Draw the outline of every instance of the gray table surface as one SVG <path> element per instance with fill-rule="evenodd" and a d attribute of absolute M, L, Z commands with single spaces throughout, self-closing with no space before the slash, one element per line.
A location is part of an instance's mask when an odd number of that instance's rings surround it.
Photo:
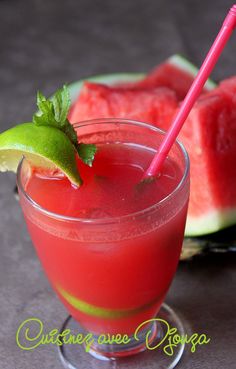
<path fill-rule="evenodd" d="M 69 82 L 91 75 L 114 72 L 133 72 L 146 71 L 169 56 L 175 53 L 183 53 L 199 66 L 231 2 L 226 0 L 211 1 L 187 0 L 172 1 L 164 0 L 128 0 L 122 1 L 74 0 L 25 0 L 0 0 L 0 126 L 2 130 L 18 122 L 29 121 L 35 108 L 35 90 L 40 89 L 46 94 L 50 94 L 65 82 Z M 15 178 L 14 174 L 0 174 L 0 235 L 1 239 L 0 256 L 0 367 L 6 369 L 31 369 L 62 368 L 55 346 L 45 346 L 29 352 L 20 350 L 15 343 L 15 333 L 20 323 L 31 316 L 40 317 L 47 328 L 58 327 L 67 314 L 64 308 L 54 294 L 45 277 L 26 230 L 21 211 L 13 196 Z M 168 294 L 167 301 L 180 312 L 186 324 L 192 331 L 205 333 L 211 337 L 211 343 L 198 349 L 193 355 L 187 350 L 178 367 L 185 369 L 211 368 L 218 369 L 236 368 L 236 305 L 235 284 L 236 280 L 235 255 L 222 254 L 196 258 L 189 262 L 180 263 L 176 276 Z M 236 34 L 229 43 L 213 74 L 215 81 L 236 73 Z M 80 367 L 85 368 L 82 362 Z"/>

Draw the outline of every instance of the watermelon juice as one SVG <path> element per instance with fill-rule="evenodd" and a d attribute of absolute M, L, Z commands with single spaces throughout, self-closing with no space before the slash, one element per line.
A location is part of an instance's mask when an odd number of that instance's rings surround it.
<path fill-rule="evenodd" d="M 87 330 L 96 334 L 107 333 L 132 334 L 139 325 L 146 320 L 155 317 L 167 292 L 177 266 L 181 249 L 185 225 L 189 192 L 188 158 L 182 146 L 176 143 L 164 165 L 161 176 L 152 182 L 137 186 L 155 153 L 164 134 L 156 128 L 140 123 L 128 121 L 103 120 L 86 123 L 76 126 L 80 142 L 96 143 L 98 150 L 92 167 L 88 167 L 78 160 L 78 166 L 84 182 L 80 188 L 73 187 L 68 179 L 59 174 L 36 171 L 23 161 L 18 172 L 18 182 L 21 204 L 32 240 L 45 271 L 54 289 L 72 316 L 84 326 Z"/>

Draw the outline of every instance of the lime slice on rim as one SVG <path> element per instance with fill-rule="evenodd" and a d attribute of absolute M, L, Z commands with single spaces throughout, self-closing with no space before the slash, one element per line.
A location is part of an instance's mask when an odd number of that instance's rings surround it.
<path fill-rule="evenodd" d="M 32 123 L 23 123 L 7 130 L 0 134 L 0 171 L 11 171 L 16 172 L 19 163 L 24 156 L 27 159 L 33 167 L 46 168 L 50 170 L 58 169 L 66 175 L 72 183 L 78 186 L 82 184 L 82 181 L 79 174 L 76 163 L 76 152 L 74 147 L 67 135 L 60 130 L 51 126 L 37 126 Z"/>

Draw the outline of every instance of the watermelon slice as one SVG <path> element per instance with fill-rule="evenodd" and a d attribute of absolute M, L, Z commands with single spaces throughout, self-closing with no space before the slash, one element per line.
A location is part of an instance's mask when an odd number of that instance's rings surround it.
<path fill-rule="evenodd" d="M 176 54 L 167 59 L 167 60 L 158 66 L 151 72 L 147 75 L 143 73 L 119 73 L 102 75 L 89 77 L 70 84 L 69 87 L 72 103 L 76 103 L 84 83 L 84 82 L 88 81 L 93 83 L 104 84 L 108 86 L 113 86 L 117 88 L 144 89 L 163 86 L 172 88 L 176 93 L 179 99 L 186 94 L 191 83 L 198 72 L 198 68 L 180 55 Z M 204 91 L 209 91 L 215 88 L 216 84 L 210 79 L 208 79 L 204 87 Z M 178 83 L 175 82 L 177 77 Z"/>
<path fill-rule="evenodd" d="M 189 236 L 206 234 L 214 232 L 236 223 L 236 167 L 234 162 L 236 158 L 236 76 L 230 79 L 223 81 L 218 88 L 213 91 L 201 96 L 195 105 L 179 136 L 180 139 L 184 144 L 190 156 L 191 168 L 191 190 L 186 232 Z"/>
<path fill-rule="evenodd" d="M 174 100 L 181 101 L 186 94 L 198 70 L 194 65 L 179 55 L 174 55 L 158 66 L 149 74 L 144 78 L 144 74 L 122 74 L 92 77 L 86 80 L 94 83 L 88 83 L 84 80 L 73 84 L 70 87 L 73 105 L 68 118 L 72 124 L 81 121 L 98 118 L 111 117 L 127 118 L 141 120 L 158 125 L 162 128 L 163 119 L 168 122 L 173 116 Z M 216 86 L 214 82 L 207 80 L 205 87 L 205 92 L 210 90 Z M 171 95 L 171 90 L 175 92 L 176 98 Z M 163 90 L 163 86 L 170 89 L 167 93 L 167 89 Z M 168 102 L 168 95 L 170 99 Z"/>
<path fill-rule="evenodd" d="M 217 231 L 225 227 L 236 223 L 236 168 L 232 163 L 233 158 L 236 158 L 236 77 L 222 82 L 218 88 L 213 89 L 215 85 L 210 80 L 205 87 L 206 91 L 200 97 L 192 111 L 180 135 L 181 139 L 189 152 L 191 163 L 191 190 L 189 210 L 186 229 L 186 235 L 190 236 L 201 235 Z M 152 85 L 150 76 L 144 79 L 139 76 L 134 75 L 133 80 L 127 79 L 126 83 L 113 75 L 112 80 L 114 87 L 91 83 L 85 84 L 82 90 L 76 89 L 79 95 L 70 113 L 70 120 L 74 122 L 101 117 L 122 117 L 143 120 L 166 130 L 169 126 L 171 119 L 178 108 L 178 103 L 181 94 L 185 94 L 182 85 L 178 88 L 180 82 L 172 81 L 172 89 L 167 87 L 157 87 Z M 161 65 L 162 75 L 166 73 L 166 80 L 162 82 L 168 85 L 169 66 L 165 65 L 179 60 L 181 65 L 178 69 L 185 68 L 189 79 L 189 71 L 193 75 L 197 72 L 188 62 L 184 63 L 178 55 Z M 179 81 L 183 82 L 183 74 L 181 70 Z M 106 78 L 101 78 L 99 82 L 106 82 Z M 133 82 L 136 77 L 138 82 Z M 186 80 L 186 86 L 190 82 Z"/>
<path fill-rule="evenodd" d="M 116 73 L 114 74 L 108 74 L 89 77 L 72 83 L 68 86 L 72 103 L 75 103 L 79 95 L 84 83 L 88 81 L 94 83 L 104 84 L 109 86 L 113 86 L 118 84 L 123 85 L 129 83 L 131 84 L 135 82 L 136 83 L 144 79 L 146 74 L 142 73 Z"/>
<path fill-rule="evenodd" d="M 191 190 L 189 208 L 185 235 L 190 236 L 201 235 L 214 232 L 228 226 L 236 223 L 236 167 L 232 161 L 236 159 L 236 77 L 221 83 L 219 87 L 210 92 L 204 94 L 199 98 L 181 132 L 179 138 L 184 144 L 190 156 L 191 168 Z M 92 83 L 87 83 L 82 90 L 79 100 L 72 110 L 71 119 L 73 123 L 73 116 L 80 116 L 82 120 L 100 117 L 122 117 L 145 121 L 158 126 L 163 129 L 167 130 L 173 116 L 178 108 L 178 101 L 175 94 L 169 88 L 159 88 L 147 90 L 122 90 Z"/>
<path fill-rule="evenodd" d="M 121 84 L 120 87 L 123 87 L 137 89 L 148 89 L 157 87 L 161 86 L 165 86 L 170 88 L 176 92 L 177 97 L 180 101 L 183 100 L 191 85 L 195 76 L 197 75 L 198 69 L 192 64 L 180 55 L 174 55 L 166 60 L 165 62 L 159 65 L 152 71 L 142 80 L 135 83 L 126 83 L 125 85 Z M 206 83 L 204 88 L 203 93 L 208 91 L 216 87 L 215 83 L 209 79 Z"/>
<path fill-rule="evenodd" d="M 112 117 L 121 118 L 129 118 L 135 120 L 143 121 L 160 126 L 160 127 L 171 121 L 175 112 L 178 107 L 178 101 L 175 92 L 168 88 L 162 87 L 146 90 L 137 90 L 123 89 L 105 86 L 105 85 L 86 82 L 83 86 L 78 101 L 73 105 L 68 118 L 72 124 L 77 122 L 91 119 Z"/>

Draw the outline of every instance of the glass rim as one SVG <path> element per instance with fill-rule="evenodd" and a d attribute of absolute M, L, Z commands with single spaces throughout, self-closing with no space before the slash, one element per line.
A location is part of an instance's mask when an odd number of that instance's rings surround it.
<path fill-rule="evenodd" d="M 61 221 L 96 224 L 99 225 L 99 224 L 116 223 L 139 217 L 152 212 L 156 210 L 161 206 L 161 207 L 177 194 L 181 189 L 184 185 L 188 177 L 190 165 L 189 157 L 187 152 L 183 144 L 177 139 L 174 143 L 179 147 L 184 159 L 184 172 L 178 184 L 171 193 L 159 201 L 148 207 L 141 210 L 124 215 L 114 217 L 94 218 L 89 218 L 73 217 L 60 214 L 54 212 L 46 209 L 35 201 L 27 193 L 23 187 L 21 180 L 21 171 L 24 160 L 24 156 L 18 165 L 17 172 L 17 185 L 26 200 L 36 209 L 45 215 L 50 217 Z M 72 124 L 74 128 L 79 129 L 77 128 L 84 127 L 104 123 L 109 123 L 125 125 L 129 124 L 130 125 L 146 128 L 160 134 L 164 136 L 166 133 L 166 131 L 151 125 L 147 123 L 135 120 L 130 119 L 118 118 L 100 118 L 96 119 L 88 120 Z"/>

